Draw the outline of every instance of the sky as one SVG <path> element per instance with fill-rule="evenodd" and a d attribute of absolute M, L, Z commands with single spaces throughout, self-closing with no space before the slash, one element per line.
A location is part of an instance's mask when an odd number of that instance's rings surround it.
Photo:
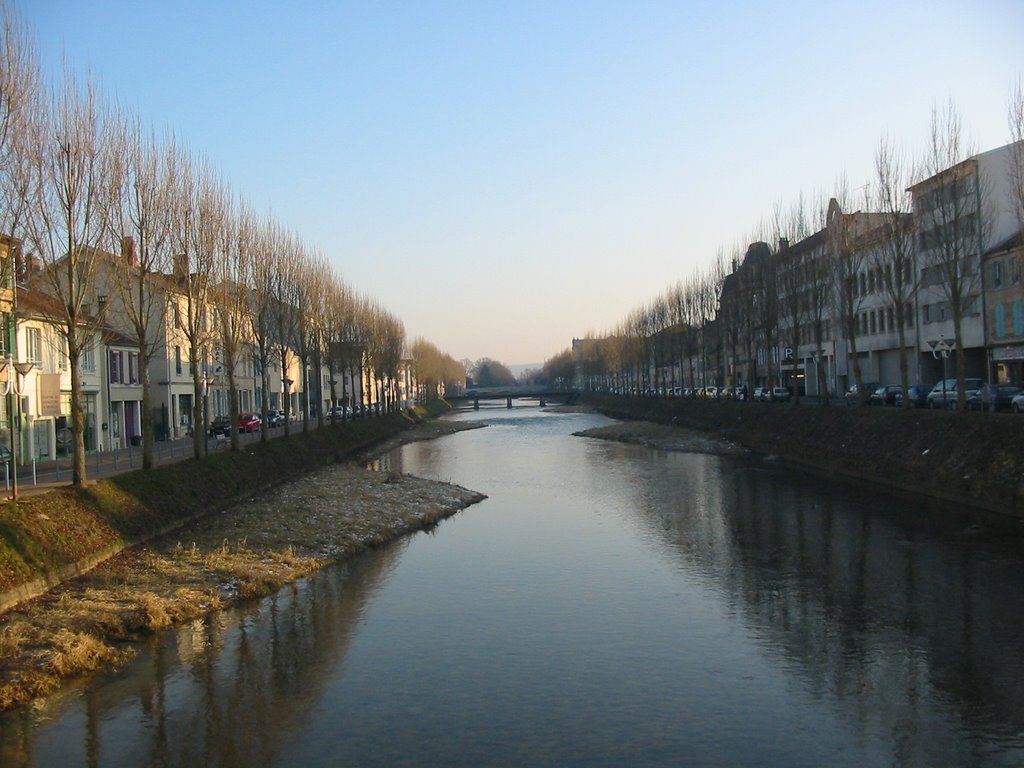
<path fill-rule="evenodd" d="M 707 267 L 717 255 L 741 253 L 776 207 L 831 193 L 843 175 L 854 190 L 871 180 L 874 153 L 883 135 L 918 153 L 926 141 L 933 109 L 954 103 L 978 152 L 1008 143 L 1007 104 L 1012 87 L 1024 76 L 1024 2 L 1018 0 L 807 2 L 541 0 L 440 2 L 174 0 L 157 4 L 135 0 L 8 0 L 25 20 L 53 82 L 66 70 L 91 74 L 105 95 L 207 158 L 241 196 L 325 255 L 349 284 L 402 319 L 409 338 L 423 337 L 457 359 L 489 357 L 511 366 L 538 364 L 569 347 L 573 337 L 608 332 L 630 312 Z"/>

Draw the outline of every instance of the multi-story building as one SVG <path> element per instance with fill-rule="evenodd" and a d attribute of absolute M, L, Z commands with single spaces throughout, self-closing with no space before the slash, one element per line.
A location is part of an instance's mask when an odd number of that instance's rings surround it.
<path fill-rule="evenodd" d="M 991 335 L 988 325 L 994 314 L 988 311 L 983 266 L 984 256 L 1020 233 L 1021 223 L 1016 215 L 1016 205 L 1011 188 L 1011 168 L 1019 142 L 975 155 L 910 187 L 917 230 L 918 316 L 922 375 L 927 380 L 936 380 L 951 370 L 935 352 L 949 350 L 954 344 L 958 329 L 963 350 L 966 375 L 989 379 L 992 373 L 988 341 Z"/>
<path fill-rule="evenodd" d="M 986 348 L 993 374 L 993 381 L 1000 383 L 1024 383 L 1024 278 L 1024 238 L 1019 232 L 1005 242 L 999 244 L 985 253 L 983 262 L 984 268 L 983 276 L 986 299 L 987 325 L 988 330 Z"/>

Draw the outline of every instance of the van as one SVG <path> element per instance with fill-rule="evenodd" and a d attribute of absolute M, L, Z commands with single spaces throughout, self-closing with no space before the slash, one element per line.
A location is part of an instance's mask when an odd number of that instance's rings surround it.
<path fill-rule="evenodd" d="M 955 408 L 957 399 L 957 378 L 949 378 L 940 381 L 934 385 L 927 398 L 928 407 L 932 409 L 947 408 Z M 981 388 L 983 384 L 981 378 L 964 378 L 964 390 L 969 391 Z"/>

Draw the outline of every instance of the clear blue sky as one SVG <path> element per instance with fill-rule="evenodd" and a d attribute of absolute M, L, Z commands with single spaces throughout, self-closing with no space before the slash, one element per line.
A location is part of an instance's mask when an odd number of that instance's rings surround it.
<path fill-rule="evenodd" d="M 90 71 L 107 94 L 210 158 L 239 192 L 322 250 L 351 284 L 402 318 L 410 336 L 424 336 L 457 358 L 493 357 L 511 365 L 540 362 L 567 347 L 574 335 L 608 330 L 631 310 L 709 262 L 720 248 L 731 254 L 778 204 L 830 188 L 843 172 L 855 187 L 870 179 L 873 152 L 883 132 L 916 148 L 926 139 L 932 106 L 955 102 L 979 151 L 1007 143 L 1006 105 L 1012 84 L 1024 74 L 1024 1 L 962 0 L 831 2 L 559 2 L 342 2 L 23 0 L 14 4 L 29 24 L 49 70 L 57 76 L 63 56 L 75 72 Z"/>

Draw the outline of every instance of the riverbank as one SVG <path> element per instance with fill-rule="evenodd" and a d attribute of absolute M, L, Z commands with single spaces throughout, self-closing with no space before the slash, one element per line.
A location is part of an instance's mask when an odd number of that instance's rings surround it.
<path fill-rule="evenodd" d="M 698 430 L 644 421 L 626 421 L 573 433 L 577 436 L 641 445 L 659 450 L 741 456 L 747 455 L 749 451 L 728 441 Z"/>
<path fill-rule="evenodd" d="M 174 532 L 113 554 L 91 570 L 7 611 L 0 620 L 0 710 L 52 692 L 66 680 L 96 669 L 121 663 L 133 653 L 131 642 L 172 624 L 197 619 L 217 609 L 267 594 L 330 563 L 420 529 L 429 528 L 484 496 L 457 486 L 364 469 L 374 452 L 402 443 L 484 425 L 428 421 L 408 430 L 399 424 L 314 441 L 331 448 L 326 455 L 303 443 L 314 435 L 289 437 L 292 451 L 320 457 L 316 469 L 282 480 L 250 485 L 251 490 L 207 512 L 187 507 L 188 494 L 183 488 L 174 514 L 163 514 L 164 528 L 177 521 Z M 75 496 L 70 490 L 61 493 L 50 514 L 7 505 L 7 529 L 12 512 L 46 518 L 35 522 L 54 536 Z M 355 461 L 338 464 L 339 440 L 355 446 L 343 455 Z M 92 486 L 81 494 L 103 496 L 116 490 Z M 76 511 L 79 520 L 90 517 L 83 503 Z M 230 464 L 230 455 L 214 457 Z M 264 478 L 273 476 L 264 465 Z M 151 509 L 151 520 L 161 516 Z"/>
<path fill-rule="evenodd" d="M 684 428 L 718 436 L 755 454 L 846 480 L 866 482 L 1018 518 L 1024 518 L 1024 443 L 1021 439 L 1022 421 L 1014 415 L 853 407 L 842 405 L 792 404 L 623 397 L 588 394 L 581 401 L 606 415 L 628 421 L 647 421 L 665 427 Z"/>

